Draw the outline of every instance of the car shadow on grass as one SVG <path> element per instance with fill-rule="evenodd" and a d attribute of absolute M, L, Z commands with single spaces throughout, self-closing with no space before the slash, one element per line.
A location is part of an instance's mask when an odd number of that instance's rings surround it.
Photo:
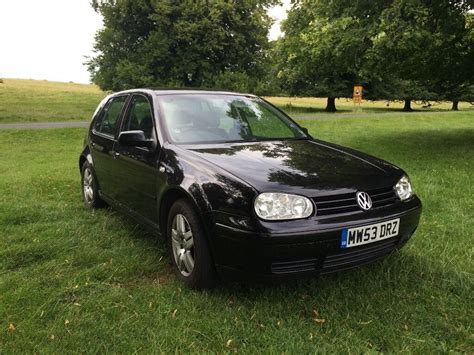
<path fill-rule="evenodd" d="M 391 132 L 386 134 L 380 134 L 370 137 L 370 143 L 380 147 L 393 145 L 399 148 L 408 148 L 412 150 L 424 153 L 427 158 L 437 158 L 433 153 L 454 154 L 459 153 L 459 149 L 474 149 L 474 129 L 470 128 L 461 129 L 456 129 L 439 130 L 425 129 L 420 129 L 395 133 Z M 398 152 L 398 148 L 391 151 Z"/>

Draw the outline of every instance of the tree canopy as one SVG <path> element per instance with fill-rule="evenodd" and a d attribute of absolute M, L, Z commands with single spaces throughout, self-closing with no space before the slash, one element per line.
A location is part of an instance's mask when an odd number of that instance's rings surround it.
<path fill-rule="evenodd" d="M 92 7 L 104 17 L 104 28 L 96 34 L 95 56 L 87 62 L 93 81 L 103 89 L 118 90 L 142 86 L 231 86 L 236 82 L 239 90 L 252 90 L 260 77 L 264 74 L 263 62 L 268 48 L 267 34 L 272 22 L 267 13 L 268 7 L 279 2 L 275 0 L 215 0 L 211 1 L 135 0 L 93 0 Z"/>
<path fill-rule="evenodd" d="M 364 0 L 349 2 L 342 0 L 295 0 L 283 28 L 286 34 L 278 43 L 278 74 L 283 86 L 292 95 L 328 96 L 328 111 L 335 111 L 334 97 L 350 97 L 353 85 L 363 84 L 367 98 L 376 98 L 405 100 L 407 110 L 411 100 L 445 99 L 456 100 L 470 94 L 473 83 L 473 42 L 471 13 L 472 4 L 464 0 L 453 0 L 448 2 L 444 0 Z"/>

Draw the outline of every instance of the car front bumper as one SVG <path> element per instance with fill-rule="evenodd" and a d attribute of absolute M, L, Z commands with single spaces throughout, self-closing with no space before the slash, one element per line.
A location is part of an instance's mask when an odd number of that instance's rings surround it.
<path fill-rule="evenodd" d="M 212 240 L 213 256 L 217 270 L 221 277 L 225 279 L 281 279 L 330 273 L 345 270 L 375 261 L 402 247 L 411 237 L 417 228 L 421 213 L 421 202 L 416 196 L 411 202 L 401 203 L 390 209 L 381 209 L 368 214 L 347 217 L 339 223 L 320 224 L 316 227 L 308 227 L 304 230 L 288 233 L 255 233 L 216 222 Z M 371 224 L 390 220 L 396 218 L 400 218 L 399 236 L 352 248 L 344 249 L 340 247 L 342 229 Z"/>

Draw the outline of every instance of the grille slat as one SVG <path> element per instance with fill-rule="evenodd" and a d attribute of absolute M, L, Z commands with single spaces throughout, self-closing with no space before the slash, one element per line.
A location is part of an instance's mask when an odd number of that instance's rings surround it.
<path fill-rule="evenodd" d="M 382 206 L 391 204 L 395 202 L 395 198 L 390 197 L 390 198 L 383 199 L 378 201 L 373 201 L 373 207 L 380 207 Z"/>
<path fill-rule="evenodd" d="M 271 268 L 272 273 L 277 274 L 281 274 L 297 272 L 312 271 L 316 270 L 318 263 L 318 259 L 304 259 L 306 260 L 301 260 L 282 262 L 278 262 L 272 263 Z"/>
<path fill-rule="evenodd" d="M 318 208 L 318 211 L 329 211 L 338 209 L 343 208 L 352 208 L 357 207 L 359 206 L 355 203 L 353 204 L 340 206 L 332 207 L 326 207 Z"/>
<path fill-rule="evenodd" d="M 326 201 L 322 201 L 318 199 L 318 203 L 322 205 L 329 204 L 339 203 L 343 203 L 349 201 L 355 201 L 355 197 L 353 196 L 352 196 L 348 198 L 338 199 L 330 200 Z"/>
<path fill-rule="evenodd" d="M 386 196 L 386 195 L 390 196 L 392 195 L 394 191 L 392 190 L 390 191 L 389 191 L 378 193 L 372 193 L 372 197 L 378 198 L 378 197 L 382 196 Z"/>
<path fill-rule="evenodd" d="M 334 215 L 361 211 L 361 210 L 357 203 L 355 193 L 349 194 L 340 194 L 313 198 L 317 208 L 317 215 L 320 216 Z M 373 208 L 377 208 L 390 205 L 396 202 L 397 200 L 395 193 L 392 187 L 386 187 L 388 188 L 383 188 L 367 191 L 371 198 L 373 203 Z"/>

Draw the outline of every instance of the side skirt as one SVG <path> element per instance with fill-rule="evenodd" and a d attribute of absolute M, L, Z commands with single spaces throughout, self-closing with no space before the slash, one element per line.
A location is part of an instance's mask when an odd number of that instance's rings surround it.
<path fill-rule="evenodd" d="M 150 232 L 162 236 L 159 225 L 156 223 L 142 216 L 126 206 L 126 205 L 122 204 L 114 199 L 111 198 L 104 194 L 99 190 L 99 196 L 105 201 L 114 209 L 128 217 L 132 219 Z"/>

